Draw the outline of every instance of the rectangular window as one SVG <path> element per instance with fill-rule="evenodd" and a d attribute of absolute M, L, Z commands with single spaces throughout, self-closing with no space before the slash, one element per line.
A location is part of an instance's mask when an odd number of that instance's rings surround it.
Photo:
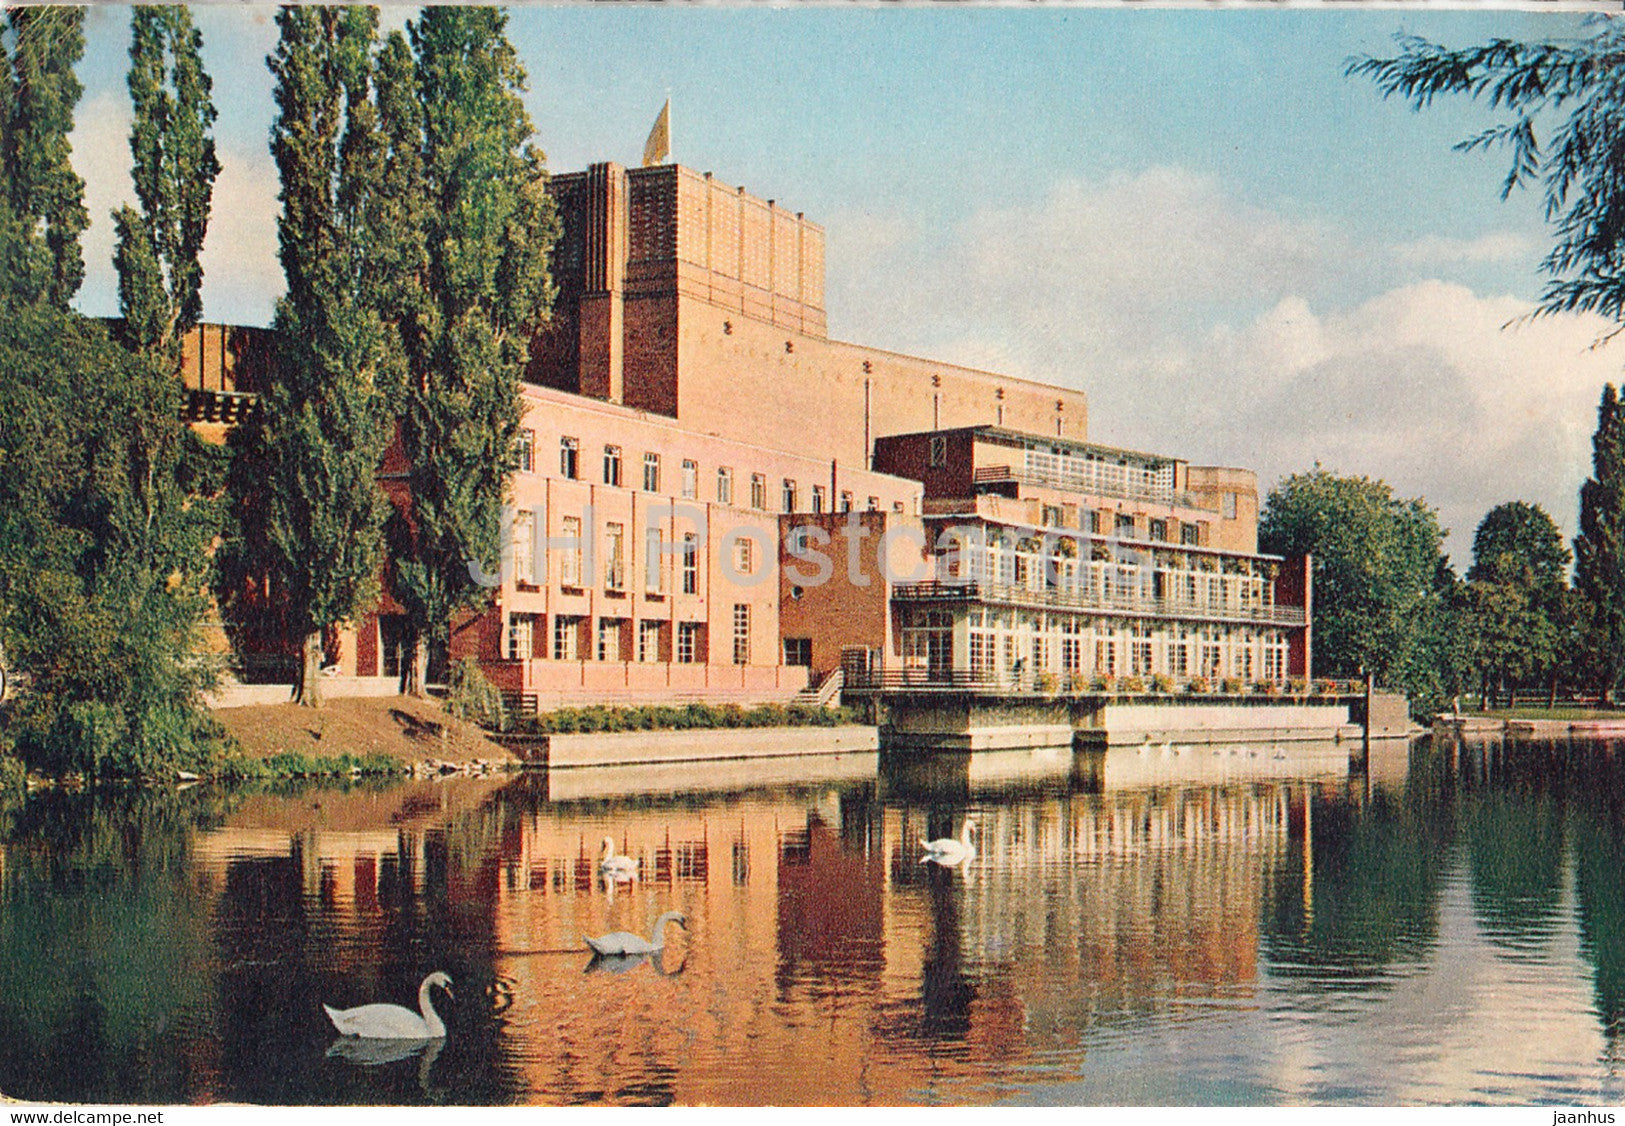
<path fill-rule="evenodd" d="M 687 594 L 695 594 L 698 590 L 698 552 L 697 545 L 698 539 L 696 533 L 684 533 L 681 552 L 682 584 L 682 593 Z"/>
<path fill-rule="evenodd" d="M 1185 545 L 1200 546 L 1200 530 L 1198 525 L 1194 523 L 1182 522 L 1180 526 L 1180 542 Z"/>
<path fill-rule="evenodd" d="M 604 578 L 605 588 L 610 591 L 621 591 L 625 590 L 624 527 L 621 523 L 606 523 L 606 552 Z"/>
<path fill-rule="evenodd" d="M 854 504 L 854 496 L 852 492 L 843 490 L 840 494 L 840 506 L 839 511 L 844 514 L 852 511 Z"/>
<path fill-rule="evenodd" d="M 677 628 L 676 659 L 678 663 L 690 664 L 698 662 L 703 656 L 702 634 L 703 624 L 695 622 L 679 622 Z"/>
<path fill-rule="evenodd" d="M 750 616 L 751 608 L 749 604 L 735 604 L 733 608 L 733 664 L 738 665 L 745 665 L 749 663 L 750 651 Z"/>
<path fill-rule="evenodd" d="M 602 661 L 620 661 L 620 638 L 623 619 L 615 618 L 600 618 L 598 627 L 597 660 Z"/>
<path fill-rule="evenodd" d="M 582 566 L 583 550 L 581 536 L 581 518 L 573 516 L 564 516 L 561 521 L 560 549 L 561 553 L 559 576 L 561 584 L 568 587 L 580 587 L 582 583 Z"/>
<path fill-rule="evenodd" d="M 560 476 L 567 479 L 577 479 L 579 467 L 578 461 L 579 445 L 577 438 L 565 436 L 560 439 Z"/>
<path fill-rule="evenodd" d="M 642 663 L 656 663 L 660 661 L 660 646 L 661 622 L 652 620 L 646 620 L 639 623 L 638 640 L 638 661 Z"/>
<path fill-rule="evenodd" d="M 646 531 L 645 560 L 645 592 L 652 595 L 663 595 L 666 590 L 664 579 L 664 561 L 662 552 L 663 540 L 659 527 L 649 527 Z"/>
<path fill-rule="evenodd" d="M 514 513 L 512 536 L 513 573 L 515 584 L 530 586 L 535 584 L 535 516 L 533 512 L 522 510 Z"/>
<path fill-rule="evenodd" d="M 1063 522 L 1063 511 L 1059 506 L 1043 505 L 1041 509 L 1041 525 L 1046 526 L 1060 526 Z"/>
<path fill-rule="evenodd" d="M 826 506 L 826 491 L 823 486 L 815 485 L 812 489 L 812 511 L 815 515 L 824 513 Z"/>
<path fill-rule="evenodd" d="M 607 485 L 620 487 L 622 480 L 622 452 L 620 447 L 615 445 L 606 445 L 604 449 L 603 462 L 603 481 Z"/>
<path fill-rule="evenodd" d="M 782 485 L 782 510 L 787 513 L 792 513 L 798 510 L 798 490 L 797 483 L 792 479 L 784 479 Z"/>
<path fill-rule="evenodd" d="M 565 615 L 557 615 L 554 620 L 553 645 L 553 660 L 577 660 L 581 619 L 575 616 Z"/>
<path fill-rule="evenodd" d="M 1232 492 L 1227 492 L 1223 494 L 1223 518 L 1232 520 L 1237 518 L 1237 494 Z"/>
<path fill-rule="evenodd" d="M 684 459 L 681 466 L 681 496 L 686 499 L 697 499 L 697 485 L 698 467 L 696 461 Z"/>
<path fill-rule="evenodd" d="M 1167 519 L 1153 518 L 1149 522 L 1149 538 L 1154 541 L 1166 541 L 1168 537 Z"/>
<path fill-rule="evenodd" d="M 646 451 L 643 462 L 643 489 L 647 492 L 660 492 L 660 454 Z"/>
<path fill-rule="evenodd" d="M 784 662 L 787 666 L 802 667 L 810 667 L 812 663 L 812 642 L 810 638 L 799 638 L 785 637 L 784 642 Z"/>
<path fill-rule="evenodd" d="M 1119 537 L 1132 539 L 1135 535 L 1135 517 L 1130 514 L 1118 513 L 1115 518 L 1114 534 Z"/>
<path fill-rule="evenodd" d="M 1088 532 L 1095 534 L 1099 534 L 1101 530 L 1101 515 L 1099 511 L 1091 509 L 1088 513 Z"/>
<path fill-rule="evenodd" d="M 876 496 L 869 496 L 867 499 L 867 510 L 872 512 L 880 510 L 880 499 Z"/>
<path fill-rule="evenodd" d="M 735 541 L 735 573 L 740 576 L 748 576 L 754 573 L 754 542 L 749 536 L 740 536 Z"/>
<path fill-rule="evenodd" d="M 528 614 L 511 614 L 509 620 L 509 626 L 507 640 L 507 658 L 512 661 L 528 660 L 533 656 L 534 642 L 534 630 L 535 616 Z"/>
<path fill-rule="evenodd" d="M 947 455 L 947 439 L 943 436 L 933 436 L 930 440 L 930 467 L 940 467 L 946 465 Z"/>
<path fill-rule="evenodd" d="M 731 505 L 733 501 L 733 476 L 731 467 L 719 467 L 717 472 L 716 489 L 716 499 L 719 504 Z"/>
<path fill-rule="evenodd" d="M 534 472 L 535 433 L 532 429 L 524 428 L 520 430 L 517 449 L 518 459 L 517 469 L 521 472 L 529 473 Z"/>
<path fill-rule="evenodd" d="M 760 510 L 765 510 L 767 506 L 766 478 L 764 474 L 756 473 L 751 475 L 751 507 Z"/>

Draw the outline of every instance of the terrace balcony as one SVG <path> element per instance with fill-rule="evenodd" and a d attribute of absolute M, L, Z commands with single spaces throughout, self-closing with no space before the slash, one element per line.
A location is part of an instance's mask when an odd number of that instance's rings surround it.
<path fill-rule="evenodd" d="M 1134 480 L 1123 467 L 1104 463 L 1087 462 L 1070 467 L 1067 471 L 1052 473 L 1030 468 L 1018 468 L 1007 465 L 977 466 L 973 472 L 973 482 L 977 493 L 991 492 L 1013 496 L 1021 485 L 1052 489 L 1063 492 L 1143 502 L 1215 513 L 1220 510 L 1216 499 L 1166 487 Z"/>
<path fill-rule="evenodd" d="M 965 604 L 976 603 L 1015 606 L 1025 608 L 1083 611 L 1125 617 L 1298 627 L 1308 623 L 1304 607 L 1295 605 L 1216 606 L 1211 603 L 1084 590 L 1044 589 L 974 580 L 958 581 L 931 580 L 896 584 L 892 596 L 895 601 L 909 603 Z"/>

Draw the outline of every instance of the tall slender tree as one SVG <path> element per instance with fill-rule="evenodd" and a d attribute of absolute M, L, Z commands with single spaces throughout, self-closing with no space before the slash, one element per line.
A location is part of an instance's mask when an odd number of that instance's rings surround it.
<path fill-rule="evenodd" d="M 1575 584 L 1589 618 L 1591 663 L 1602 691 L 1612 694 L 1625 678 L 1625 403 L 1621 402 L 1614 384 L 1604 387 L 1599 407 L 1598 424 L 1593 437 L 1593 472 L 1580 491 L 1580 532 L 1575 541 Z"/>
<path fill-rule="evenodd" d="M 178 366 L 181 337 L 202 318 L 200 257 L 208 224 L 213 184 L 220 170 L 211 129 L 217 115 L 211 98 L 212 84 L 201 60 L 202 38 L 185 6 L 171 6 L 138 6 L 133 9 L 128 85 L 134 111 L 130 145 L 133 160 L 132 179 L 141 209 L 125 205 L 113 213 L 116 234 L 115 255 L 125 339 L 137 350 L 159 354 Z"/>
<path fill-rule="evenodd" d="M 516 465 L 520 411 L 519 384 L 532 334 L 546 319 L 554 293 L 547 260 L 557 232 L 557 217 L 545 189 L 545 158 L 530 142 L 534 129 L 521 100 L 526 75 L 506 34 L 506 15 L 499 8 L 430 6 L 409 28 L 416 64 L 416 85 L 422 125 L 421 210 L 427 262 L 421 299 L 401 310 L 399 328 L 408 366 L 399 404 L 401 442 L 409 466 L 410 518 L 399 522 L 395 588 L 415 632 L 414 654 L 407 676 L 408 692 L 423 692 L 431 641 L 446 643 L 454 614 L 490 596 L 474 577 L 474 569 L 495 570 L 500 553 L 500 516 L 508 481 Z"/>
<path fill-rule="evenodd" d="M 83 90 L 73 70 L 84 51 L 84 8 L 39 6 L 9 8 L 0 42 L 0 276 L 9 295 L 27 302 L 43 301 L 64 310 L 84 279 L 84 269 L 79 239 L 89 222 L 82 198 L 84 185 L 70 163 L 73 111 Z"/>
<path fill-rule="evenodd" d="M 379 373 L 385 357 L 383 328 L 369 286 L 383 145 L 375 133 L 377 116 L 371 93 L 371 52 L 376 39 L 377 9 L 357 6 L 286 6 L 277 17 L 281 37 L 268 63 L 277 81 L 272 148 L 281 178 L 280 256 L 288 287 L 274 314 L 279 341 L 278 382 L 263 395 L 256 420 L 246 431 L 233 486 L 240 538 L 223 567 L 228 601 L 241 604 L 246 577 L 264 571 L 301 643 L 299 702 L 321 707 L 324 632 L 376 602 L 386 502 L 376 478 L 390 434 Z"/>

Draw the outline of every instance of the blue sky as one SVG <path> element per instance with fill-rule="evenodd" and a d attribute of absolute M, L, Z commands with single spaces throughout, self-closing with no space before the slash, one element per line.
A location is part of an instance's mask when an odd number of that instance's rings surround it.
<path fill-rule="evenodd" d="M 619 7 L 515 7 L 510 32 L 532 79 L 528 104 L 553 171 L 608 158 L 634 164 L 661 101 L 673 99 L 675 159 L 806 213 L 829 231 L 827 305 L 832 336 L 1081 387 L 1090 394 L 1092 438 L 1260 470 L 1261 486 L 1314 464 L 1387 479 L 1404 495 L 1425 495 L 1453 531 L 1449 550 L 1464 565 L 1472 528 L 1491 505 L 1510 498 L 1542 502 L 1570 535 L 1601 381 L 1618 378 L 1618 349 L 1589 350 L 1602 325 L 1563 318 L 1505 331 L 1540 291 L 1536 264 L 1550 236 L 1531 192 L 1500 202 L 1501 157 L 1450 151 L 1491 119 L 1472 104 L 1444 102 L 1420 115 L 1341 74 L 1349 55 L 1391 52 L 1401 30 L 1449 43 L 1584 34 L 1583 16 L 1571 12 L 1228 10 Z M 273 111 L 265 56 L 275 42 L 271 7 L 196 8 L 220 110 L 222 173 L 205 261 L 206 317 L 263 324 L 281 284 L 275 258 L 276 181 L 265 143 Z M 126 11 L 92 8 L 76 152 L 93 215 L 81 307 L 96 314 L 116 311 L 107 211 L 127 196 Z M 411 9 L 386 9 L 386 24 L 401 25 Z"/>

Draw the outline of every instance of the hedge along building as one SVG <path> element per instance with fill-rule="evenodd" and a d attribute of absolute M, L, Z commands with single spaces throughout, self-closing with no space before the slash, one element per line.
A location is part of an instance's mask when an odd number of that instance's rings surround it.
<path fill-rule="evenodd" d="M 829 339 L 824 308 L 824 231 L 801 215 L 677 164 L 630 170 L 607 162 L 549 181 L 564 224 L 553 262 L 560 293 L 550 325 L 534 340 L 525 382 L 522 463 L 512 482 L 510 547 L 487 610 L 460 618 L 440 652 L 476 658 L 497 686 L 540 707 L 573 702 L 669 699 L 787 700 L 858 653 L 864 669 L 984 670 L 1034 688 L 1039 671 L 1069 672 L 1070 636 L 1087 623 L 1090 657 L 1076 672 L 1201 669 L 1258 679 L 1306 672 L 1306 612 L 1261 616 L 1253 609 L 1292 601 L 1291 572 L 1255 552 L 1258 499 L 1253 475 L 1087 445 L 1088 402 L 1081 392 Z M 381 679 L 398 677 L 405 629 L 388 595 L 376 611 L 336 635 L 330 656 L 344 674 Z M 965 521 L 997 536 L 964 574 L 984 576 L 973 597 L 938 598 L 945 530 Z M 1061 585 L 1015 598 L 1016 574 L 1032 584 L 1031 538 L 1046 529 L 1071 531 L 1087 564 L 1060 564 Z M 1192 627 L 1225 653 L 1215 667 L 1198 647 L 1181 667 L 1176 654 Z M 1134 609 L 1081 604 L 1085 588 L 1120 602 L 1130 591 L 1127 568 L 1139 568 Z M 1220 578 L 1181 607 L 1168 574 Z M 380 474 L 397 504 L 406 498 L 396 450 Z M 1154 636 L 1151 665 L 1142 662 L 1145 630 Z M 1216 612 L 1224 598 L 1248 613 Z"/>

